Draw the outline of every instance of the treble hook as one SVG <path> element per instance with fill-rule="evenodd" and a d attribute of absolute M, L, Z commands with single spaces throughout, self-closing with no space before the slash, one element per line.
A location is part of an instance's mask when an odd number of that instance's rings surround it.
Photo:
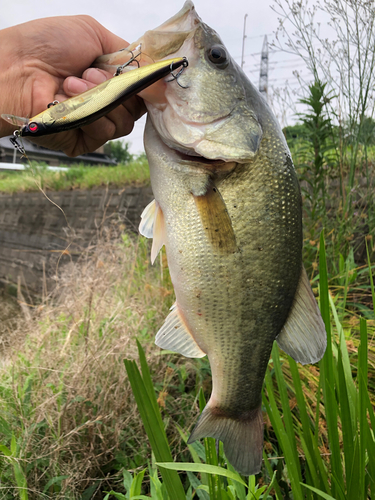
<path fill-rule="evenodd" d="M 13 137 L 9 137 L 11 138 L 9 139 L 12 144 L 22 156 L 26 156 L 26 153 L 24 147 L 21 145 L 20 145 L 18 141 L 20 136 L 20 132 L 19 130 L 15 130 L 13 133 Z"/>
<path fill-rule="evenodd" d="M 188 86 L 184 86 L 179 83 L 178 79 L 184 70 L 188 65 L 188 61 L 185 56 L 184 58 L 184 62 L 182 63 L 182 67 L 176 75 L 171 71 L 170 75 L 173 77 L 169 80 L 166 81 L 168 82 L 172 82 L 170 81 L 176 80 L 177 83 L 181 88 L 186 89 L 190 87 Z M 171 66 L 172 68 L 172 65 Z"/>
<path fill-rule="evenodd" d="M 140 63 L 139 62 L 136 58 L 141 54 L 141 51 L 138 52 L 138 54 L 134 55 L 133 51 L 130 51 L 131 55 L 132 55 L 131 59 L 122 65 L 118 67 L 117 67 L 116 71 L 113 76 L 118 76 L 123 73 L 122 72 L 124 68 L 134 61 L 137 63 L 138 68 L 140 67 Z M 121 50 L 125 50 L 127 49 L 123 49 Z"/>
<path fill-rule="evenodd" d="M 54 106 L 60 103 L 59 102 L 58 100 L 54 100 L 54 101 L 49 103 L 47 106 L 47 108 L 49 108 Z"/>

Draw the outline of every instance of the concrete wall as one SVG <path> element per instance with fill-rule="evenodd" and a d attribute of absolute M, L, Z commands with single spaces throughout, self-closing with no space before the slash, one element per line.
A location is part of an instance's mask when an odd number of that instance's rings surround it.
<path fill-rule="evenodd" d="M 51 202 L 40 192 L 8 194 L 0 194 L 0 280 L 4 283 L 17 283 L 18 279 L 33 292 L 40 293 L 43 287 L 43 281 L 47 280 L 50 284 L 59 258 L 59 266 L 78 257 L 82 249 L 93 243 L 103 229 L 109 226 L 112 222 L 120 220 L 125 230 L 137 231 L 142 210 L 153 199 L 151 187 L 132 187 L 112 189 L 75 190 L 62 192 L 46 192 Z M 66 249 L 65 255 L 61 254 Z"/>

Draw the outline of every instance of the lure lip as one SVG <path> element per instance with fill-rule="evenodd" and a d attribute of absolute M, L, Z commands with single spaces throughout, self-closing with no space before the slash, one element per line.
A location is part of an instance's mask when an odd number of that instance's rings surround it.
<path fill-rule="evenodd" d="M 120 74 L 85 92 L 53 106 L 47 107 L 46 110 L 29 119 L 8 114 L 2 114 L 0 117 L 14 125 L 20 126 L 19 135 L 23 137 L 28 136 L 36 137 L 53 134 L 82 127 L 95 121 L 108 113 L 127 100 L 159 80 L 167 76 L 175 70 L 182 66 L 185 69 L 188 65 L 188 61 L 186 57 L 179 57 L 162 61 L 149 65 L 134 69 L 129 72 Z M 116 93 L 114 98 L 106 101 L 103 106 L 99 106 L 92 112 L 85 114 L 84 112 L 78 119 L 68 120 L 69 115 L 87 104 L 84 97 L 95 92 L 105 93 L 107 85 L 114 78 L 122 78 L 124 81 L 124 89 Z M 137 80 L 133 78 L 136 73 L 146 73 Z M 155 71 L 149 71 L 151 66 L 155 66 Z M 48 122 L 43 120 L 48 116 Z M 127 82 L 130 78 L 132 83 Z M 173 79 L 178 79 L 173 75 Z M 71 108 L 69 111 L 69 104 Z"/>

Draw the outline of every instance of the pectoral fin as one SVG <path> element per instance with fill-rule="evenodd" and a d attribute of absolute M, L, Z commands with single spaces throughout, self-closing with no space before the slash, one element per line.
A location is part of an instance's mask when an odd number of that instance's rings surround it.
<path fill-rule="evenodd" d="M 141 215 L 141 222 L 139 228 L 139 233 L 148 238 L 153 238 L 153 242 L 151 250 L 151 263 L 153 264 L 158 254 L 165 242 L 165 228 L 163 212 L 156 200 L 153 200 L 144 210 Z"/>
<path fill-rule="evenodd" d="M 159 347 L 179 353 L 187 357 L 198 358 L 205 356 L 205 353 L 200 348 L 184 322 L 182 317 L 179 312 L 176 304 L 174 304 L 171 309 L 171 313 L 168 315 L 164 324 L 158 332 L 156 336 L 155 342 Z"/>
<path fill-rule="evenodd" d="M 327 342 L 325 327 L 322 317 L 315 298 L 313 294 L 307 274 L 303 266 L 302 269 L 300 279 L 293 304 L 285 325 L 276 339 L 279 347 L 289 355 L 296 361 L 305 364 L 314 363 L 320 360 L 324 354 Z"/>
<path fill-rule="evenodd" d="M 156 210 L 156 201 L 154 200 L 148 204 L 143 211 L 141 215 L 141 222 L 139 226 L 139 233 L 147 238 L 153 238 L 153 234 L 154 222 Z"/>
<path fill-rule="evenodd" d="M 224 201 L 217 187 L 210 183 L 205 194 L 201 196 L 194 196 L 195 203 L 198 210 L 203 227 L 206 234 L 214 249 L 224 253 L 234 253 L 237 249 L 236 240 L 231 221 Z"/>

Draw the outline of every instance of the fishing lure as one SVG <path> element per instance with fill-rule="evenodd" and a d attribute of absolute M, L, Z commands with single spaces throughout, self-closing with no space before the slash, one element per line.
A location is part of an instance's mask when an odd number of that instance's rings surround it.
<path fill-rule="evenodd" d="M 186 57 L 180 57 L 161 61 L 134 69 L 125 73 L 121 73 L 109 80 L 79 95 L 59 103 L 55 101 L 49 104 L 46 110 L 29 119 L 8 114 L 2 114 L 1 117 L 5 120 L 21 127 L 14 135 L 12 143 L 17 147 L 16 141 L 18 136 L 43 136 L 77 128 L 91 123 L 103 116 L 131 97 L 182 66 L 184 69 L 188 64 Z"/>

